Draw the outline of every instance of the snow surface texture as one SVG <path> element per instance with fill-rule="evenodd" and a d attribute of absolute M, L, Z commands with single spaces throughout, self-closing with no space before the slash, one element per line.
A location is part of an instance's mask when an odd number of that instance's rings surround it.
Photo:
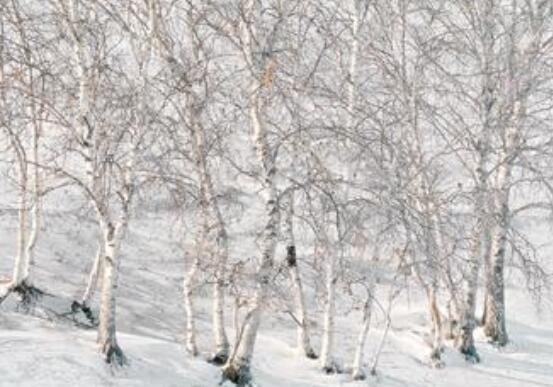
<path fill-rule="evenodd" d="M 220 371 L 203 360 L 211 347 L 209 323 L 210 306 L 205 291 L 198 298 L 200 357 L 194 358 L 185 353 L 181 344 L 184 324 L 181 284 L 184 267 L 183 253 L 170 218 L 162 213 L 140 217 L 130 230 L 122 257 L 118 307 L 119 342 L 129 360 L 129 366 L 115 370 L 104 364 L 97 350 L 94 330 L 76 326 L 70 319 L 59 318 L 56 314 L 67 312 L 71 301 L 82 293 L 88 268 L 92 265 L 95 248 L 93 223 L 74 216 L 51 212 L 46 215 L 47 232 L 42 235 L 37 250 L 36 284 L 48 293 L 32 312 L 17 311 L 14 300 L 5 303 L 0 310 L 0 386 L 62 387 L 67 386 L 153 386 L 212 387 L 220 383 Z M 324 375 L 319 371 L 317 362 L 301 358 L 294 349 L 295 335 L 294 324 L 285 313 L 266 313 L 253 362 L 253 372 L 257 385 L 268 387 L 348 386 L 417 387 L 443 386 L 452 387 L 514 387 L 553 386 L 553 316 L 550 298 L 544 298 L 539 314 L 531 298 L 522 288 L 510 286 L 507 299 L 508 323 L 511 342 L 505 349 L 498 350 L 487 344 L 479 331 L 477 339 L 483 363 L 469 366 L 448 342 L 444 356 L 446 368 L 436 369 L 427 366 L 426 319 L 423 300 L 414 286 L 396 299 L 391 328 L 378 368 L 378 375 L 362 382 L 351 382 L 348 375 Z M 360 316 L 355 312 L 347 314 L 339 312 L 337 322 L 338 357 L 347 368 L 353 353 L 353 347 L 360 323 Z M 15 220 L 10 214 L 2 214 L 3 232 L 0 247 L 5 252 L 14 252 Z M 371 360 L 381 336 L 384 324 L 382 318 L 376 318 L 369 335 L 366 360 Z M 319 349 L 320 316 L 314 315 L 313 319 L 314 346 Z M 1 273 L 6 276 L 11 272 L 11 260 L 8 256 L 0 262 Z M 320 312 L 320 308 L 313 302 L 310 310 Z M 311 288 L 316 279 L 305 281 Z M 235 334 L 228 323 L 230 338 Z M 385 291 L 380 299 L 385 302 Z"/>

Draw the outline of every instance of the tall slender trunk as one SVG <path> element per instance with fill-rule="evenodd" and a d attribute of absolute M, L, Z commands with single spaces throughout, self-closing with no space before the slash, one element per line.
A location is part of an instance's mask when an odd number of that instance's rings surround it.
<path fill-rule="evenodd" d="M 513 162 L 519 147 L 519 135 L 518 131 L 520 110 L 520 104 L 517 100 L 511 104 L 512 113 L 504 131 L 503 145 L 500 155 L 500 164 L 498 168 L 496 180 L 496 207 L 499 211 L 496 217 L 497 221 L 491 244 L 489 268 L 487 272 L 484 322 L 484 331 L 493 343 L 499 346 L 507 345 L 508 337 L 506 328 L 504 271 L 507 236 L 510 225 L 510 212 L 509 199 Z"/>
<path fill-rule="evenodd" d="M 459 351 L 464 355 L 467 361 L 474 362 L 479 362 L 480 359 L 475 346 L 473 333 L 476 325 L 476 319 L 475 315 L 476 305 L 476 298 L 478 286 L 478 277 L 481 264 L 489 252 L 491 239 L 490 232 L 490 221 L 488 211 L 486 207 L 488 200 L 488 192 L 487 151 L 481 148 L 479 165 L 477 169 L 478 181 L 474 206 L 476 215 L 476 222 L 475 239 L 472 253 L 469 258 L 468 269 L 464 276 L 463 310 L 462 309 L 459 334 L 457 339 Z M 486 143 L 483 147 L 488 147 Z"/>
<path fill-rule="evenodd" d="M 297 252 L 294 233 L 293 219 L 294 215 L 294 194 L 291 190 L 286 205 L 286 217 L 285 217 L 283 234 L 286 239 L 286 264 L 293 287 L 295 306 L 295 311 L 297 322 L 297 344 L 307 358 L 315 359 L 317 357 L 311 345 L 310 338 L 310 332 L 309 321 L 307 315 L 305 297 L 298 265 Z"/>
<path fill-rule="evenodd" d="M 333 357 L 334 346 L 335 320 L 334 322 L 336 301 L 336 285 L 337 279 L 335 271 L 335 259 L 333 253 L 327 250 L 326 263 L 326 271 L 325 275 L 326 293 L 322 339 L 322 343 L 320 359 L 320 365 L 323 370 L 328 373 L 333 373 L 338 371 L 337 366 Z"/>
<path fill-rule="evenodd" d="M 374 293 L 375 283 L 373 278 L 371 277 L 366 300 L 363 309 L 363 323 L 358 336 L 354 358 L 352 366 L 352 380 L 364 380 L 366 376 L 365 374 L 363 361 L 365 352 L 365 347 L 366 339 L 368 335 L 371 322 L 372 312 L 372 308 Z"/>
<path fill-rule="evenodd" d="M 200 259 L 199 255 L 202 247 L 199 247 L 194 255 L 192 264 L 185 276 L 183 282 L 183 287 L 184 305 L 186 316 L 185 349 L 192 355 L 197 356 L 198 352 L 196 340 L 196 333 L 195 318 L 196 320 L 195 308 L 193 298 L 193 292 L 195 284 L 196 275 L 197 275 L 200 263 Z"/>
<path fill-rule="evenodd" d="M 490 199 L 489 184 L 489 178 L 490 172 L 489 163 L 491 143 L 491 135 L 496 99 L 493 93 L 496 87 L 493 77 L 494 29 L 495 31 L 493 11 L 495 6 L 494 1 L 488 0 L 482 4 L 482 22 L 483 34 L 481 38 L 482 72 L 482 93 L 480 105 L 481 127 L 476 149 L 478 157 L 478 164 L 475 171 L 476 181 L 474 193 L 474 211 L 476 222 L 473 250 L 469 258 L 468 269 L 464 279 L 464 299 L 458 343 L 458 348 L 468 361 L 476 362 L 480 360 L 475 346 L 473 334 L 476 324 L 475 314 L 479 272 L 482 264 L 489 253 L 491 245 L 491 223 L 490 208 L 493 203 Z"/>
<path fill-rule="evenodd" d="M 22 156 L 18 156 L 19 160 L 18 173 L 19 192 L 18 211 L 18 224 L 17 247 L 17 252 L 12 279 L 12 287 L 15 288 L 21 285 L 28 278 L 28 266 L 26 262 L 26 255 L 27 223 L 27 176 L 26 161 Z"/>
<path fill-rule="evenodd" d="M 93 261 L 93 264 L 88 275 L 86 287 L 80 302 L 74 301 L 71 309 L 75 312 L 81 309 L 87 318 L 93 323 L 95 322 L 95 318 L 92 312 L 91 307 L 92 300 L 96 291 L 101 271 L 104 252 L 104 244 L 103 239 L 98 243 L 97 251 Z"/>
<path fill-rule="evenodd" d="M 98 336 L 97 340 L 108 364 L 114 364 L 123 365 L 125 362 L 125 358 L 118 344 L 116 336 L 116 294 L 118 286 L 118 264 L 120 242 L 126 226 L 123 222 L 115 225 L 109 222 L 102 222 L 104 248 L 103 263 L 103 275 L 100 306 Z"/>
<path fill-rule="evenodd" d="M 225 274 L 228 257 L 228 237 L 221 218 L 221 227 L 217 238 L 219 246 L 217 257 L 217 265 L 215 275 L 215 281 L 213 287 L 213 311 L 212 315 L 213 323 L 213 331 L 215 342 L 215 352 L 212 358 L 212 362 L 216 364 L 223 364 L 228 360 L 230 349 L 228 337 L 226 333 L 224 312 L 225 304 Z"/>
<path fill-rule="evenodd" d="M 251 377 L 251 361 L 263 309 L 273 275 L 274 259 L 279 230 L 280 212 L 275 178 L 277 169 L 274 156 L 269 143 L 267 130 L 262 111 L 260 91 L 264 87 L 270 87 L 270 82 L 264 82 L 266 69 L 261 69 L 255 64 L 253 48 L 256 12 L 256 1 L 248 0 L 244 6 L 244 14 L 245 20 L 241 28 L 242 33 L 244 58 L 254 75 L 251 80 L 249 91 L 249 116 L 253 133 L 253 138 L 262 179 L 262 195 L 265 205 L 266 222 L 262 235 L 261 262 L 257 272 L 257 288 L 253 297 L 253 301 L 242 326 L 240 339 L 223 369 L 223 377 L 239 385 L 250 383 Z M 268 62 L 264 64 L 269 65 L 271 58 L 267 58 Z"/>
<path fill-rule="evenodd" d="M 225 274 L 228 257 L 228 237 L 223 217 L 221 213 L 208 162 L 205 130 L 199 119 L 201 113 L 190 107 L 188 108 L 189 120 L 193 128 L 192 140 L 200 189 L 200 220 L 202 231 L 203 251 L 209 253 L 210 257 L 215 260 L 215 266 L 213 291 L 212 322 L 213 335 L 215 343 L 215 350 L 211 358 L 212 363 L 223 364 L 228 360 L 230 346 L 225 328 L 224 308 L 225 304 Z"/>
<path fill-rule="evenodd" d="M 438 306 L 437 291 L 437 285 L 432 285 L 427 290 L 427 305 L 432 324 L 432 341 L 430 358 L 436 368 L 444 365 L 441 359 L 441 353 L 443 349 L 443 329 L 440 311 Z"/>

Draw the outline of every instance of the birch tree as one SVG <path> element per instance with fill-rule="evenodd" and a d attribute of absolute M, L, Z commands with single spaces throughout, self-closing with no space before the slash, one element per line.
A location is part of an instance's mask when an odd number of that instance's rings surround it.
<path fill-rule="evenodd" d="M 5 6 L 4 14 L 10 17 L 14 40 L 21 48 L 13 48 L 12 56 L 15 74 L 10 83 L 6 73 L 7 21 L 2 20 L 2 40 L 0 52 L 0 68 L 2 83 L 2 98 L 4 109 L 9 110 L 7 98 L 9 85 L 15 90 L 19 90 L 18 96 L 22 99 L 28 118 L 22 118 L 23 129 L 14 127 L 15 120 L 5 121 L 3 127 L 15 155 L 18 178 L 19 201 L 18 206 L 18 227 L 17 250 L 11 282 L 5 290 L 2 300 L 13 291 L 19 294 L 24 304 L 29 304 L 43 293 L 34 285 L 32 276 L 34 261 L 34 248 L 38 238 L 41 219 L 41 200 L 42 194 L 41 179 L 39 168 L 41 161 L 39 157 L 40 138 L 44 116 L 44 98 L 43 94 L 45 82 L 43 76 L 44 69 L 39 65 L 35 64 L 36 59 L 33 50 L 36 43 L 35 31 L 31 31 L 30 25 L 34 20 L 34 15 L 23 15 L 20 2 L 14 0 Z M 30 145 L 26 140 L 27 135 L 31 138 Z"/>
<path fill-rule="evenodd" d="M 263 308 L 268 295 L 273 269 L 275 252 L 279 230 L 280 213 L 276 183 L 276 176 L 277 170 L 274 150 L 269 141 L 269 136 L 265 114 L 266 104 L 263 100 L 263 94 L 272 84 L 270 72 L 274 71 L 274 43 L 278 36 L 278 28 L 283 16 L 284 4 L 280 2 L 275 2 L 275 10 L 280 17 L 274 22 L 272 35 L 265 37 L 265 42 L 258 33 L 260 25 L 258 1 L 248 0 L 240 6 L 238 11 L 240 16 L 240 47 L 242 58 L 246 68 L 248 84 L 248 114 L 252 132 L 252 141 L 255 147 L 259 173 L 262 183 L 262 196 L 265 206 L 266 223 L 262 232 L 261 241 L 260 261 L 256 276 L 257 287 L 246 316 L 240 329 L 240 337 L 223 369 L 223 377 L 230 380 L 239 385 L 244 385 L 250 383 L 251 377 L 251 361 L 262 315 Z"/>

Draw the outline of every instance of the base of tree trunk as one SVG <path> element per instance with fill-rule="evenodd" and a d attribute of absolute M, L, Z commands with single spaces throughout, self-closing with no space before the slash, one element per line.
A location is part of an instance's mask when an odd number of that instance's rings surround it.
<path fill-rule="evenodd" d="M 484 332 L 487 338 L 488 338 L 488 342 L 495 346 L 500 347 L 505 347 L 508 343 L 508 337 L 506 333 L 497 328 L 494 324 L 487 322 L 484 327 Z"/>
<path fill-rule="evenodd" d="M 366 373 L 361 369 L 357 370 L 352 373 L 352 380 L 355 381 L 361 381 L 366 380 Z"/>
<path fill-rule="evenodd" d="M 441 355 L 443 352 L 443 348 L 436 348 L 431 351 L 430 356 L 430 364 L 433 368 L 437 368 L 439 369 L 444 367 L 446 363 L 442 360 Z"/>
<path fill-rule="evenodd" d="M 459 335 L 460 334 L 459 329 L 459 324 L 457 320 L 452 320 L 448 319 L 446 323 L 446 327 L 444 331 L 444 338 L 448 340 L 452 340 L 456 339 Z"/>
<path fill-rule="evenodd" d="M 469 345 L 469 346 L 460 348 L 460 353 L 464 355 L 466 361 L 470 363 L 475 364 L 480 362 L 480 357 L 477 352 L 476 347 L 473 345 Z"/>
<path fill-rule="evenodd" d="M 97 320 L 92 311 L 90 307 L 85 304 L 81 303 L 77 301 L 73 301 L 71 305 L 71 310 L 73 314 L 75 314 L 81 310 L 89 322 L 93 325 L 97 325 Z"/>
<path fill-rule="evenodd" d="M 226 365 L 222 370 L 222 374 L 223 382 L 227 380 L 235 384 L 240 387 L 251 386 L 252 381 L 252 377 L 250 367 L 246 365 L 244 365 L 237 367 L 231 363 Z"/>
<path fill-rule="evenodd" d="M 106 363 L 112 365 L 119 366 L 123 366 L 127 364 L 127 360 L 123 352 L 117 343 L 110 343 L 105 345 L 102 349 L 102 353 L 104 354 Z"/>
<path fill-rule="evenodd" d="M 189 354 L 194 357 L 198 356 L 199 354 L 199 352 L 195 343 L 187 343 L 185 347 L 188 354 Z"/>
<path fill-rule="evenodd" d="M 318 356 L 312 348 L 310 348 L 305 351 L 304 352 L 305 357 L 313 360 L 318 359 Z"/>
<path fill-rule="evenodd" d="M 334 361 L 333 361 L 328 365 L 326 365 L 322 367 L 322 371 L 326 374 L 328 375 L 335 374 L 342 374 L 344 371 L 342 367 L 337 363 Z"/>
<path fill-rule="evenodd" d="M 228 361 L 229 355 L 229 351 L 227 350 L 225 351 L 220 351 L 214 354 L 208 359 L 208 363 L 218 366 L 220 366 L 224 365 Z"/>
<path fill-rule="evenodd" d="M 20 305 L 28 309 L 31 306 L 44 295 L 44 292 L 40 289 L 34 286 L 29 284 L 25 281 L 16 286 L 12 288 L 12 292 L 18 295 L 20 300 Z"/>

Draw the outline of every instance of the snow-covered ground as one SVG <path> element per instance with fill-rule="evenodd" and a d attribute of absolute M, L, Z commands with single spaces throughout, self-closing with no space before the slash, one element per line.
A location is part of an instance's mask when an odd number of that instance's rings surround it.
<path fill-rule="evenodd" d="M 95 331 L 76 326 L 69 319 L 56 317 L 56 313 L 68 312 L 71 301 L 83 291 L 86 275 L 95 251 L 94 224 L 85 218 L 50 210 L 46 215 L 47 233 L 43 234 L 37 248 L 36 284 L 48 293 L 31 313 L 16 309 L 13 300 L 2 305 L 0 311 L 0 386 L 62 387 L 67 386 L 160 386 L 205 387 L 216 386 L 220 380 L 219 370 L 204 361 L 210 347 L 209 306 L 201 294 L 198 299 L 200 324 L 199 345 L 203 355 L 194 359 L 185 353 L 181 344 L 184 321 L 182 306 L 181 283 L 184 266 L 183 252 L 178 240 L 179 229 L 174 229 L 169 214 L 162 212 L 142 214 L 132 226 L 125 244 L 121 267 L 118 309 L 119 342 L 130 362 L 126 368 L 114 369 L 105 365 L 99 355 L 95 343 Z M 347 375 L 324 375 L 318 370 L 317 363 L 297 356 L 294 348 L 295 332 L 293 323 L 285 313 L 272 312 L 264 321 L 253 363 L 254 378 L 259 386 L 272 387 L 344 386 L 423 387 L 437 386 L 458 387 L 512 387 L 553 386 L 553 306 L 549 298 L 545 297 L 539 314 L 529 295 L 520 287 L 511 286 L 507 297 L 508 321 L 511 344 L 500 351 L 485 343 L 481 336 L 477 340 L 483 363 L 469 366 L 449 343 L 444 355 L 445 369 L 435 369 L 426 365 L 425 318 L 424 305 L 415 288 L 402 294 L 395 302 L 392 324 L 378 367 L 378 375 L 362 382 L 351 382 Z M 346 367 L 351 360 L 360 317 L 356 312 L 347 313 L 345 303 L 337 319 L 337 339 L 341 342 L 338 355 Z M 16 221 L 12 214 L 4 213 L 0 216 L 2 227 L 0 273 L 6 276 L 10 274 Z M 383 318 L 377 316 L 367 343 L 367 362 L 371 360 L 382 334 Z M 313 332 L 318 336 L 320 331 L 319 317 L 314 315 Z M 386 303 L 386 291 L 382 290 L 381 302 Z M 305 281 L 311 287 L 316 277 Z M 319 348 L 319 339 L 315 336 L 314 345 Z M 233 335 L 229 318 L 229 334 Z"/>

